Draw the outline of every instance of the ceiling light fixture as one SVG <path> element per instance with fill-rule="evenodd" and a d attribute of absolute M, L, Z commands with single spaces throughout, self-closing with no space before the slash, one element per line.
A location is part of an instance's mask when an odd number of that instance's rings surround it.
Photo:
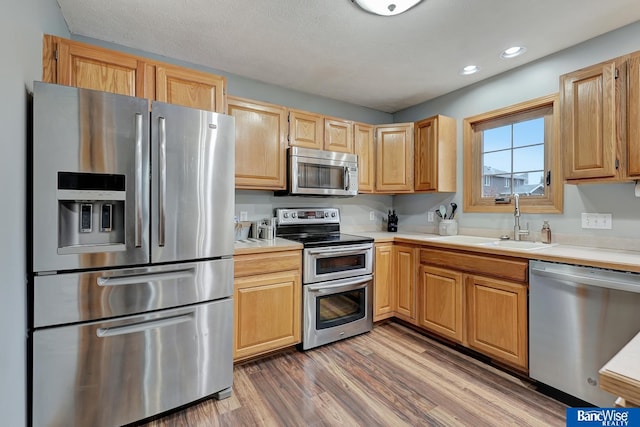
<path fill-rule="evenodd" d="M 500 55 L 501 58 L 509 59 L 523 54 L 526 50 L 526 48 L 521 46 L 515 46 L 507 49 L 503 51 Z"/>
<path fill-rule="evenodd" d="M 356 4 L 365 11 L 382 16 L 394 16 L 403 13 L 422 1 L 423 0 L 351 0 L 351 2 Z"/>
<path fill-rule="evenodd" d="M 464 75 L 468 75 L 473 74 L 479 71 L 480 69 L 478 66 L 474 65 L 467 65 L 461 70 L 460 74 Z"/>

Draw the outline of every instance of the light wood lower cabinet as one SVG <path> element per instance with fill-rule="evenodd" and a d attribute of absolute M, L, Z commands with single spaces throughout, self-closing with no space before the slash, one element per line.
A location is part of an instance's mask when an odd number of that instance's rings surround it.
<path fill-rule="evenodd" d="M 301 250 L 260 254 L 256 254 L 235 256 L 234 305 L 234 361 L 242 360 L 299 343 L 301 339 Z"/>
<path fill-rule="evenodd" d="M 527 336 L 528 327 L 527 320 L 527 289 L 526 285 L 477 276 L 466 276 L 467 324 L 467 338 L 469 347 L 518 367 L 527 369 L 528 363 Z"/>
<path fill-rule="evenodd" d="M 392 263 L 393 253 L 393 243 L 387 243 L 385 244 L 375 244 L 375 251 L 374 288 L 374 301 L 373 320 L 377 321 L 394 316 L 393 307 L 394 284 Z"/>
<path fill-rule="evenodd" d="M 416 298 L 416 276 L 417 272 L 416 257 L 417 259 L 415 247 L 395 244 L 393 248 L 393 264 L 395 288 L 394 303 L 394 309 L 396 316 L 404 320 L 414 323 L 416 318 L 415 314 Z"/>
<path fill-rule="evenodd" d="M 418 325 L 430 331 L 482 353 L 522 371 L 528 371 L 528 326 L 527 322 L 528 264 L 526 260 L 501 256 L 489 256 L 466 252 L 441 249 L 421 248 L 420 253 L 420 280 L 418 296 Z"/>
<path fill-rule="evenodd" d="M 463 314 L 464 310 L 463 297 L 463 274 L 452 270 L 428 266 L 421 266 L 418 296 L 418 325 L 457 342 L 463 343 Z"/>
<path fill-rule="evenodd" d="M 416 302 L 417 248 L 413 246 L 388 243 L 375 244 L 374 291 L 374 322 L 394 316 L 411 323 L 416 323 Z"/>

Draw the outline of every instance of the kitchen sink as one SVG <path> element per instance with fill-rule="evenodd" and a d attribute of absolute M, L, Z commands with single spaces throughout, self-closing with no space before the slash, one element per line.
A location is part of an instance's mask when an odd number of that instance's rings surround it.
<path fill-rule="evenodd" d="M 495 240 L 490 242 L 478 243 L 480 245 L 490 247 L 494 247 L 507 249 L 526 250 L 534 250 L 546 248 L 557 245 L 555 244 L 546 244 L 541 242 L 525 241 L 503 240 Z"/>
<path fill-rule="evenodd" d="M 457 244 L 469 244 L 473 245 L 484 244 L 490 244 L 498 241 L 497 239 L 488 237 L 471 236 L 463 235 L 452 235 L 450 236 L 442 236 L 431 239 L 431 241 L 438 241 Z"/>

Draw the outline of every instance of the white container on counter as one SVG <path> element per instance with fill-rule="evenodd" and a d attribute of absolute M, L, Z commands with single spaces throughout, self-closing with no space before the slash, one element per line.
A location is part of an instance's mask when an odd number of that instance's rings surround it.
<path fill-rule="evenodd" d="M 444 219 L 440 221 L 439 226 L 439 234 L 444 236 L 453 235 L 457 235 L 458 233 L 458 227 L 457 222 L 458 221 L 449 219 L 450 220 L 444 220 Z"/>

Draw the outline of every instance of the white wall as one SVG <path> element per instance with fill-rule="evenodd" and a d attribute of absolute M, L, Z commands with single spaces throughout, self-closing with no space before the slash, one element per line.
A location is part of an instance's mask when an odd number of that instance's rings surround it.
<path fill-rule="evenodd" d="M 20 426 L 26 424 L 26 345 L 27 323 L 26 249 L 25 235 L 26 225 L 26 208 L 27 92 L 32 90 L 32 81 L 42 79 L 42 33 L 49 33 L 69 37 L 69 31 L 55 2 L 36 0 L 9 0 L 8 4 L 3 4 L 0 20 L 0 38 L 5 41 L 0 76 L 0 127 L 2 134 L 0 141 L 0 180 L 2 184 L 0 218 L 0 273 L 0 340 L 2 344 L 0 351 L 0 404 L 1 424 L 5 426 Z"/>
<path fill-rule="evenodd" d="M 556 92 L 559 88 L 559 75 L 640 49 L 640 21 L 588 41 L 514 70 L 394 114 L 394 121 L 399 122 L 416 120 L 436 114 L 442 114 L 456 118 L 458 123 L 457 190 L 456 194 L 395 196 L 394 205 L 400 218 L 400 226 L 423 228 L 433 226 L 427 222 L 426 212 L 434 209 L 441 203 L 448 203 L 454 199 L 462 209 L 462 183 L 463 179 L 462 146 L 462 120 L 467 117 Z M 523 214 L 522 224 L 529 222 L 532 229 L 538 233 L 544 219 L 549 219 L 555 240 L 568 243 L 640 250 L 640 198 L 634 197 L 633 184 L 564 185 L 564 213 L 552 215 Z M 514 221 L 512 214 L 476 214 L 460 212 L 459 225 L 462 231 L 492 235 L 512 230 Z M 613 230 L 581 230 L 581 212 L 613 213 Z"/>

